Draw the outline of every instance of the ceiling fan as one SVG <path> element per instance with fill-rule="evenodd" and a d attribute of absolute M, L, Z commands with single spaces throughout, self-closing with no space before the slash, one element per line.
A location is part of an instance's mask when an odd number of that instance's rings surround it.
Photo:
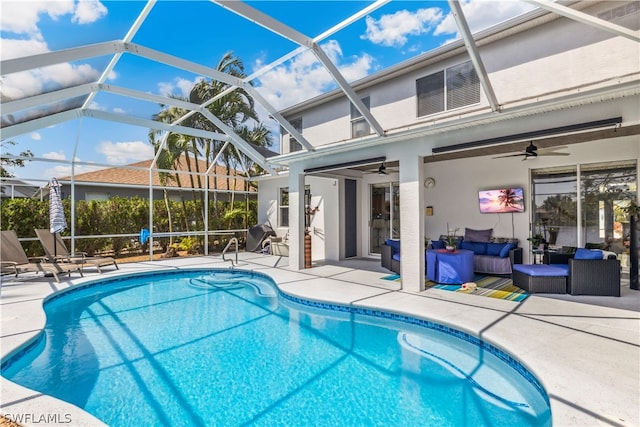
<path fill-rule="evenodd" d="M 558 152 L 555 150 L 566 148 L 566 146 L 560 146 L 545 148 L 539 148 L 531 142 L 530 143 L 523 152 L 501 156 L 494 157 L 494 159 L 497 158 L 512 157 L 523 156 L 523 161 L 531 157 L 535 158 L 539 156 L 567 156 L 571 153 Z"/>

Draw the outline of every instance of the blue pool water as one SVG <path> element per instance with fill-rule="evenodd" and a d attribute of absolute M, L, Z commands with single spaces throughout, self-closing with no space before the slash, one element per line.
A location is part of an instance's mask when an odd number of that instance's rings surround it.
<path fill-rule="evenodd" d="M 262 274 L 224 270 L 195 270 L 166 273 L 147 274 L 108 280 L 55 296 L 46 302 L 47 323 L 40 340 L 2 363 L 2 375 L 14 382 L 73 403 L 113 426 L 186 426 L 241 425 L 326 426 L 522 425 L 551 426 L 549 403 L 543 388 L 516 360 L 492 346 L 466 334 L 433 323 L 377 311 L 316 303 L 278 294 L 272 281 Z"/>

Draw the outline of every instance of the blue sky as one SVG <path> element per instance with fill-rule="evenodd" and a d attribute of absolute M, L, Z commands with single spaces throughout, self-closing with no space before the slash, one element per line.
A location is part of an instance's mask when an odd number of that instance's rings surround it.
<path fill-rule="evenodd" d="M 244 62 L 246 74 L 251 74 L 297 48 L 295 44 L 209 1 L 158 1 L 133 39 L 135 43 L 214 68 L 226 52 L 231 51 Z M 458 37 L 457 30 L 446 1 L 390 1 L 365 17 L 321 41 L 321 45 L 349 82 L 356 80 L 435 48 Z M 0 1 L 1 56 L 3 60 L 90 44 L 123 39 L 146 4 L 142 1 L 47 1 Z M 14 154 L 29 148 L 37 158 L 59 160 L 55 165 L 34 161 L 13 172 L 19 177 L 30 180 L 69 175 L 72 167 L 65 163 L 74 157 L 79 161 L 115 165 L 127 164 L 151 158 L 153 151 L 148 141 L 148 129 L 87 118 L 57 125 L 13 138 L 18 145 L 1 149 Z M 278 110 L 336 88 L 333 81 L 310 53 L 305 52 L 263 74 L 254 83 L 262 93 Z M 367 6 L 371 1 L 255 1 L 248 4 L 309 37 L 315 37 Z M 2 76 L 0 90 L 4 96 L 16 99 L 50 90 L 97 80 L 111 59 L 110 55 L 31 71 Z M 157 94 L 186 95 L 200 76 L 128 54 L 123 56 L 106 82 L 111 84 Z M 533 9 L 527 3 L 514 0 L 468 0 L 463 2 L 463 9 L 473 32 Z M 148 118 L 159 111 L 158 105 L 107 94 L 98 94 L 91 107 L 96 109 Z M 265 115 L 264 123 L 276 132 L 279 126 Z M 88 165 L 76 165 L 76 174 L 93 169 Z"/>

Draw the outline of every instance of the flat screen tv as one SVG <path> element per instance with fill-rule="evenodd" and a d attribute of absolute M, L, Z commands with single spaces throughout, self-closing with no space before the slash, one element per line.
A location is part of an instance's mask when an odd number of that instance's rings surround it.
<path fill-rule="evenodd" d="M 517 187 L 507 188 L 487 190 L 483 190 L 479 191 L 479 205 L 481 213 L 499 213 L 524 212 L 524 195 L 523 188 Z"/>

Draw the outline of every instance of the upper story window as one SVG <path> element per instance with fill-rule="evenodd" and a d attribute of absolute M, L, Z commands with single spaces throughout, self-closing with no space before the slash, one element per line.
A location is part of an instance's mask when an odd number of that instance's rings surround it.
<path fill-rule="evenodd" d="M 364 118 L 361 112 L 351 103 L 350 105 L 351 127 L 351 137 L 354 138 L 368 135 L 371 133 L 369 124 Z M 361 100 L 368 110 L 370 107 L 370 96 L 365 96 L 367 97 L 361 98 Z"/>
<path fill-rule="evenodd" d="M 424 116 L 469 105 L 475 104 L 480 102 L 480 86 L 479 79 L 472 65 L 471 61 L 469 61 L 416 80 L 416 89 L 418 104 L 418 117 Z"/>
<path fill-rule="evenodd" d="M 282 137 L 282 153 L 284 154 L 288 153 L 302 150 L 302 145 L 293 137 L 289 134 L 287 130 L 282 127 L 281 126 L 280 130 Z M 289 120 L 290 124 L 299 132 L 302 133 L 302 117 L 300 117 L 295 119 Z"/>

